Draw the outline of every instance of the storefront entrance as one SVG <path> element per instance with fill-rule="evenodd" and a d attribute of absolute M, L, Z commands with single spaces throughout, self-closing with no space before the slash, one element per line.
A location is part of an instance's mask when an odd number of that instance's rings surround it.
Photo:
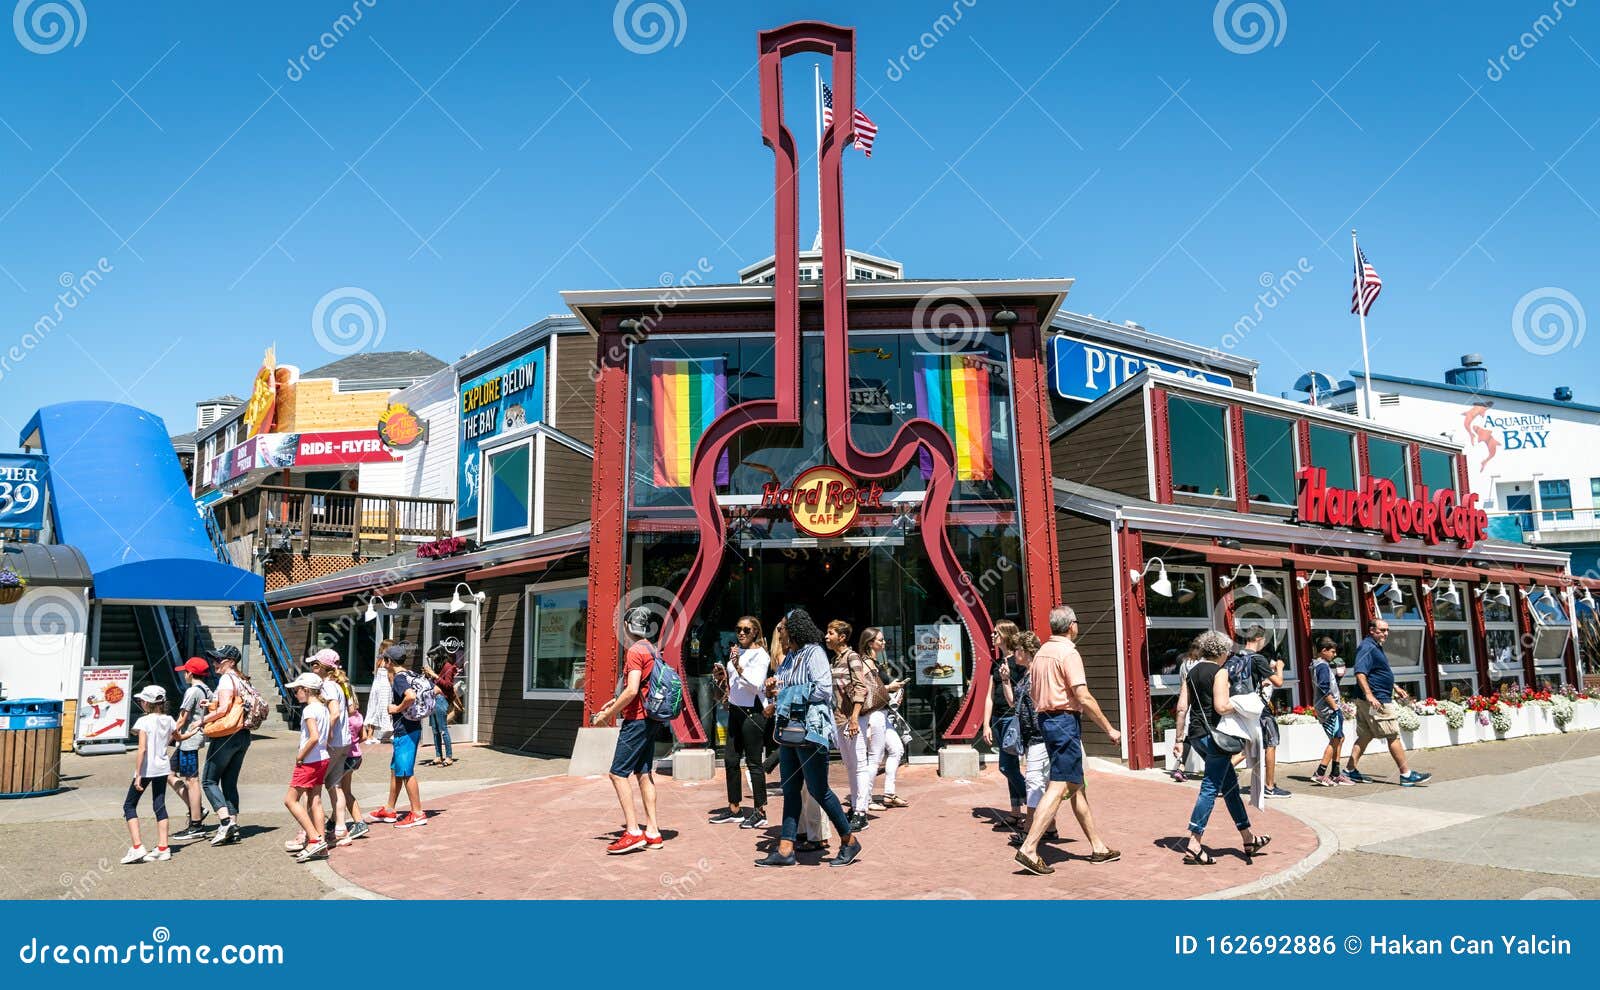
<path fill-rule="evenodd" d="M 478 609 L 476 605 L 464 605 L 460 611 L 452 611 L 449 603 L 429 602 L 425 608 L 424 631 L 421 653 L 421 660 L 437 671 L 448 658 L 457 666 L 456 691 L 465 710 L 461 720 L 448 723 L 452 742 L 476 742 L 478 718 Z M 424 743 L 432 738 L 425 728 Z"/>

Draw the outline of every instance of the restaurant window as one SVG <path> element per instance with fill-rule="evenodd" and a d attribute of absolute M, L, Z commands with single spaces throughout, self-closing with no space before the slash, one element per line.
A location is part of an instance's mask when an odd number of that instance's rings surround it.
<path fill-rule="evenodd" d="M 1559 595 L 1549 587 L 1533 589 L 1528 600 L 1535 622 L 1533 648 L 1535 668 L 1535 686 L 1547 689 L 1559 688 L 1563 684 L 1565 652 L 1571 633 L 1570 621 Z"/>
<path fill-rule="evenodd" d="M 1455 489 L 1456 485 L 1454 475 L 1454 457 L 1450 454 L 1440 451 L 1424 448 L 1419 451 L 1421 470 L 1421 483 L 1429 488 L 1430 492 Z"/>
<path fill-rule="evenodd" d="M 1146 589 L 1148 670 L 1155 741 L 1158 747 L 1158 755 L 1167 752 L 1164 735 L 1166 730 L 1175 729 L 1174 712 L 1181 683 L 1183 662 L 1192 641 L 1201 633 L 1214 628 L 1211 618 L 1212 608 L 1207 568 L 1175 566 L 1166 569 L 1173 593 L 1165 597 Z M 1158 572 L 1152 571 L 1146 581 L 1153 581 Z"/>
<path fill-rule="evenodd" d="M 1390 630 L 1384 649 L 1398 685 L 1415 698 L 1425 697 L 1423 686 L 1423 669 L 1424 647 L 1427 630 L 1419 599 L 1417 581 L 1407 578 L 1396 578 L 1392 575 L 1377 575 L 1372 580 L 1373 585 L 1371 589 L 1377 613 L 1388 622 Z"/>
<path fill-rule="evenodd" d="M 527 534 L 532 528 L 533 483 L 532 472 L 533 461 L 531 440 L 524 441 L 483 453 L 482 507 L 481 513 L 484 541 L 506 536 Z"/>
<path fill-rule="evenodd" d="M 1481 600 L 1485 618 L 1486 638 L 1491 684 L 1485 687 L 1486 693 L 1504 686 L 1519 686 L 1523 678 L 1523 666 L 1519 647 L 1518 628 L 1513 596 L 1517 593 L 1502 584 L 1485 585 Z"/>
<path fill-rule="evenodd" d="M 1360 694 L 1353 675 L 1356 650 L 1363 636 L 1358 612 L 1354 578 L 1334 577 L 1325 572 L 1320 582 L 1313 571 L 1310 593 L 1311 639 L 1313 643 L 1323 637 L 1331 638 L 1337 645 L 1336 658 L 1348 666 L 1347 675 L 1340 683 L 1341 698 L 1352 700 Z"/>
<path fill-rule="evenodd" d="M 1287 590 L 1289 585 L 1287 572 L 1255 571 L 1254 575 L 1261 587 L 1261 595 L 1254 594 L 1248 589 L 1252 571 L 1247 567 L 1236 569 L 1228 594 L 1232 596 L 1232 629 L 1228 631 L 1237 643 L 1240 632 L 1252 625 L 1259 625 L 1266 631 L 1266 640 L 1260 652 L 1269 659 L 1283 662 L 1284 686 L 1273 690 L 1272 697 L 1280 712 L 1287 712 L 1294 706 L 1296 676 L 1294 639 L 1291 621 L 1291 598 Z"/>
<path fill-rule="evenodd" d="M 1168 402 L 1170 440 L 1169 444 L 1173 491 L 1225 497 L 1232 495 L 1231 460 L 1227 407 L 1170 395 Z"/>
<path fill-rule="evenodd" d="M 1573 519 L 1570 481 L 1566 480 L 1542 480 L 1538 482 L 1540 499 L 1541 521 L 1568 521 Z"/>
<path fill-rule="evenodd" d="M 1248 488 L 1251 500 L 1292 506 L 1296 500 L 1295 422 L 1246 409 L 1243 413 L 1243 422 Z"/>
<path fill-rule="evenodd" d="M 530 586 L 525 591 L 524 697 L 580 697 L 583 689 L 586 666 L 586 620 L 588 601 L 588 583 L 585 578 L 569 581 Z"/>
<path fill-rule="evenodd" d="M 1432 586 L 1435 655 L 1439 668 L 1440 697 L 1457 700 L 1477 694 L 1476 668 L 1469 617 L 1470 589 L 1441 579 Z"/>
<path fill-rule="evenodd" d="M 374 624 L 363 619 L 364 604 L 352 611 L 320 615 L 313 619 L 306 653 L 307 657 L 325 648 L 336 650 L 341 659 L 352 687 L 363 690 L 369 689 L 372 678 L 378 634 Z M 386 610 L 379 606 L 380 615 Z"/>
<path fill-rule="evenodd" d="M 1408 468 L 1408 446 L 1402 443 L 1369 437 L 1367 445 L 1367 459 L 1366 474 L 1372 478 L 1388 480 L 1394 484 L 1396 492 L 1402 497 L 1409 497 Z"/>
<path fill-rule="evenodd" d="M 1360 489 L 1356 480 L 1354 436 L 1351 432 L 1313 424 L 1309 426 L 1310 449 L 1312 465 L 1326 470 L 1326 483 L 1328 487 L 1350 490 Z"/>

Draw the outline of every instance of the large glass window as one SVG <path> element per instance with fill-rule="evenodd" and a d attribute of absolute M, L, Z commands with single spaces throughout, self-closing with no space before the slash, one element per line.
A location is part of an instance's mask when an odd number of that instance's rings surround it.
<path fill-rule="evenodd" d="M 1431 492 L 1452 489 L 1456 487 L 1454 476 L 1454 457 L 1446 452 L 1422 448 L 1419 454 L 1422 475 L 1421 482 L 1429 488 Z"/>
<path fill-rule="evenodd" d="M 1369 437 L 1367 445 L 1368 462 L 1366 472 L 1372 478 L 1388 480 L 1394 484 L 1397 493 L 1402 497 L 1409 497 L 1408 470 L 1408 448 L 1405 444 L 1373 437 Z"/>
<path fill-rule="evenodd" d="M 1565 652 L 1571 633 L 1570 621 L 1560 596 L 1549 587 L 1534 589 L 1528 601 L 1536 623 L 1533 646 L 1536 683 L 1542 687 L 1558 687 L 1564 682 L 1564 666 Z"/>
<path fill-rule="evenodd" d="M 1227 407 L 1173 395 L 1168 400 L 1172 486 L 1174 491 L 1226 497 L 1232 495 L 1231 461 Z"/>
<path fill-rule="evenodd" d="M 1468 612 L 1471 590 L 1442 579 L 1432 586 L 1435 654 L 1439 669 L 1441 695 L 1446 698 L 1469 697 L 1477 693 L 1476 668 Z"/>
<path fill-rule="evenodd" d="M 1246 462 L 1248 466 L 1248 491 L 1252 500 L 1293 506 L 1296 500 L 1295 422 L 1245 409 L 1243 417 Z"/>
<path fill-rule="evenodd" d="M 1505 685 L 1519 686 L 1523 679 L 1523 664 L 1518 635 L 1518 626 L 1514 601 L 1515 592 L 1502 584 L 1485 585 L 1481 600 L 1485 618 L 1486 640 L 1491 682 L 1485 690 L 1495 690 Z"/>
<path fill-rule="evenodd" d="M 1571 488 L 1569 480 L 1540 480 L 1538 484 L 1540 497 L 1541 521 L 1566 521 L 1573 520 Z"/>
<path fill-rule="evenodd" d="M 531 529 L 533 484 L 532 477 L 532 442 L 522 442 L 486 453 L 483 462 L 483 497 L 484 539 L 526 533 Z"/>
<path fill-rule="evenodd" d="M 1213 627 L 1211 620 L 1212 608 L 1207 569 L 1200 567 L 1173 566 L 1166 569 L 1173 589 L 1171 596 L 1162 596 L 1148 589 L 1148 582 L 1155 580 L 1158 572 L 1152 569 L 1147 576 L 1147 650 L 1154 737 L 1159 755 L 1167 752 L 1164 737 L 1165 730 L 1177 728 L 1174 717 L 1177 698 L 1181 687 L 1182 666 L 1190 645 L 1196 636 Z"/>
<path fill-rule="evenodd" d="M 1309 429 L 1312 466 L 1326 470 L 1326 480 L 1329 487 L 1351 490 L 1360 488 L 1356 479 L 1354 437 L 1350 432 L 1311 423 Z"/>
<path fill-rule="evenodd" d="M 580 696 L 583 688 L 586 665 L 586 652 L 588 589 L 586 579 L 527 587 L 525 594 L 524 696 Z"/>
<path fill-rule="evenodd" d="M 1422 683 L 1424 646 L 1427 630 L 1418 595 L 1417 582 L 1413 579 L 1379 575 L 1373 578 L 1375 585 L 1371 590 L 1379 615 L 1388 621 L 1390 632 L 1384 648 L 1397 683 L 1414 697 L 1424 697 Z"/>
<path fill-rule="evenodd" d="M 306 651 L 308 656 L 324 648 L 332 649 L 339 653 L 352 685 L 365 691 L 371 683 L 379 629 L 373 623 L 367 622 L 359 610 L 319 615 L 313 619 Z M 380 614 L 386 611 L 381 605 L 378 610 Z"/>
<path fill-rule="evenodd" d="M 1362 637 L 1358 612 L 1354 578 L 1336 577 L 1325 574 L 1321 581 L 1313 580 L 1310 590 L 1311 638 L 1313 643 L 1325 636 L 1337 643 L 1337 657 L 1353 672 L 1356 651 Z M 1352 701 L 1359 693 L 1352 674 L 1348 674 L 1340 684 L 1341 697 Z"/>

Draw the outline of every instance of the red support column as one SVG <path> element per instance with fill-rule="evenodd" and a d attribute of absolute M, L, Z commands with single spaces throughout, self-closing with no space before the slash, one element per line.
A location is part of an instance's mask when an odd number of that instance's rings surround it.
<path fill-rule="evenodd" d="M 1167 393 L 1165 389 L 1151 388 L 1149 392 L 1151 437 L 1155 474 L 1154 483 L 1155 499 L 1158 503 L 1169 504 L 1172 500 L 1172 476 Z"/>
<path fill-rule="evenodd" d="M 1487 693 L 1491 688 L 1491 680 L 1485 612 L 1486 596 L 1477 595 L 1478 587 L 1463 585 L 1464 606 L 1470 615 L 1479 693 Z"/>
<path fill-rule="evenodd" d="M 1122 656 L 1125 690 L 1121 728 L 1126 738 L 1128 766 L 1134 770 L 1151 769 L 1154 765 L 1149 677 L 1146 667 L 1146 592 L 1143 580 L 1131 577 L 1134 572 L 1142 574 L 1144 565 L 1141 535 L 1138 531 L 1125 527 L 1117 534 L 1120 565 L 1115 576 L 1120 601 L 1123 633 Z"/>
<path fill-rule="evenodd" d="M 1528 598 L 1523 595 L 1524 588 L 1519 584 L 1513 591 L 1515 605 L 1520 618 L 1519 643 L 1519 650 L 1523 665 L 1523 688 L 1532 688 L 1535 684 L 1535 662 L 1533 645 L 1535 640 L 1537 627 Z"/>
<path fill-rule="evenodd" d="M 620 651 L 617 610 L 621 607 L 624 576 L 626 478 L 626 435 L 629 419 L 627 388 L 627 346 L 622 336 L 613 331 L 601 333 L 598 349 L 591 507 L 591 525 L 589 571 L 589 620 L 587 624 L 587 666 L 585 678 L 583 724 L 587 725 L 592 714 L 611 699 L 618 678 Z"/>
<path fill-rule="evenodd" d="M 1423 582 L 1419 579 L 1420 602 L 1425 622 L 1425 637 L 1423 647 L 1424 682 L 1426 694 L 1430 697 L 1439 698 L 1440 682 L 1435 629 L 1434 597 L 1431 593 L 1421 590 Z"/>
<path fill-rule="evenodd" d="M 1049 610 L 1061 600 L 1059 548 L 1053 490 L 1053 473 L 1048 442 L 1049 397 L 1045 363 L 1042 356 L 1042 329 L 1035 322 L 1019 322 L 1011 334 L 1014 408 L 1016 412 L 1022 546 L 1024 555 L 1025 613 L 1020 626 L 1037 630 L 1047 623 Z"/>
<path fill-rule="evenodd" d="M 1310 594 L 1311 586 L 1299 587 L 1296 579 L 1298 572 L 1292 568 L 1289 574 L 1290 588 L 1294 596 L 1293 626 L 1292 633 L 1297 644 L 1296 655 L 1296 671 L 1299 687 L 1299 704 L 1311 704 L 1315 700 L 1311 674 L 1311 660 L 1315 653 L 1311 625 Z"/>
<path fill-rule="evenodd" d="M 1235 404 L 1228 407 L 1228 414 L 1235 497 L 1235 510 L 1241 513 L 1248 513 L 1250 509 L 1250 493 L 1248 479 L 1248 465 L 1245 448 L 1242 406 Z"/>

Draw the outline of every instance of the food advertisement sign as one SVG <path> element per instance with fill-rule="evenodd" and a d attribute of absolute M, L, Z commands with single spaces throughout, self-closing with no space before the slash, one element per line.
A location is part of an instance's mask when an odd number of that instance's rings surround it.
<path fill-rule="evenodd" d="M 75 744 L 123 740 L 131 734 L 131 725 L 133 666 L 116 666 L 86 667 L 81 670 L 73 740 Z"/>
<path fill-rule="evenodd" d="M 914 627 L 914 640 L 911 647 L 911 658 L 915 672 L 914 680 L 917 685 L 938 686 L 960 686 L 963 682 L 962 632 L 959 624 L 919 624 Z"/>

